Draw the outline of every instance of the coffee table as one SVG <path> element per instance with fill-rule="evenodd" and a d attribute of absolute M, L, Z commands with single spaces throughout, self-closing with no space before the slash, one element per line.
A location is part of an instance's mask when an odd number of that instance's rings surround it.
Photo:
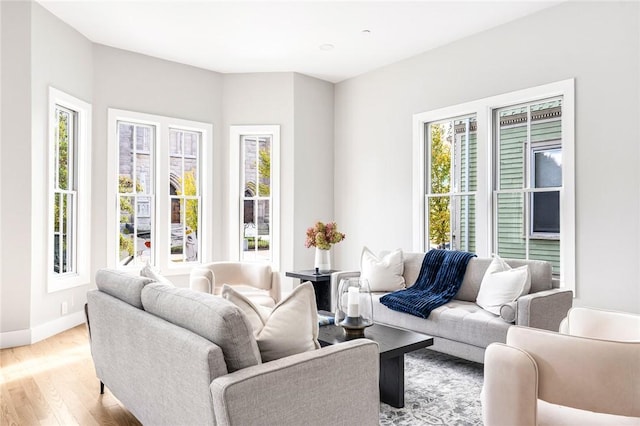
<path fill-rule="evenodd" d="M 375 324 L 365 329 L 365 338 L 378 342 L 380 354 L 380 369 L 379 384 L 381 401 L 397 408 L 404 408 L 404 354 L 415 350 L 433 345 L 433 337 L 411 331 L 380 324 Z M 346 337 L 342 328 L 335 325 L 324 325 L 319 328 L 319 342 L 323 347 L 351 340 Z"/>

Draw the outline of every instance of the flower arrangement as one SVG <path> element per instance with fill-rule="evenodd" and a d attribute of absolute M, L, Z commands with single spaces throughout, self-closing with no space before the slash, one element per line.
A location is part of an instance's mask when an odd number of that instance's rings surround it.
<path fill-rule="evenodd" d="M 330 222 L 326 224 L 318 221 L 314 226 L 307 229 L 305 245 L 306 248 L 315 247 L 322 250 L 329 250 L 333 244 L 339 243 L 341 241 L 345 238 L 345 234 L 337 231 L 337 226 L 335 222 Z"/>

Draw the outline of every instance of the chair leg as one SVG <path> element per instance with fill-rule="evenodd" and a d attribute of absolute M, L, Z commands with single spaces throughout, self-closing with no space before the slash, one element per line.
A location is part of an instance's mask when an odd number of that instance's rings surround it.
<path fill-rule="evenodd" d="M 101 380 L 100 382 L 100 393 L 101 395 L 104 394 L 104 384 Z"/>

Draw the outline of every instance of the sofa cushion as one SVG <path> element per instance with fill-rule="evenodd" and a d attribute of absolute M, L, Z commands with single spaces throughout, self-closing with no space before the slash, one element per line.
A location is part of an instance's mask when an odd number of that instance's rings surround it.
<path fill-rule="evenodd" d="M 149 265 L 147 265 L 142 268 L 140 272 L 140 276 L 150 278 L 159 283 L 168 285 L 173 286 L 174 284 L 157 270 Z"/>
<path fill-rule="evenodd" d="M 361 257 L 361 272 L 360 277 L 368 280 L 371 291 L 376 292 L 389 292 L 405 288 L 405 280 L 403 276 L 404 267 L 402 250 L 398 249 L 388 253 L 380 257 L 377 256 L 366 247 L 364 246 Z"/>
<path fill-rule="evenodd" d="M 119 270 L 105 268 L 97 271 L 96 276 L 96 285 L 99 290 L 142 310 L 143 306 L 141 300 L 141 292 L 143 287 L 155 281 L 149 278 L 136 276 L 130 274 Z"/>
<path fill-rule="evenodd" d="M 420 318 L 409 314 L 391 310 L 379 302 L 379 298 L 386 293 L 373 293 L 373 309 L 375 322 L 381 323 L 412 330 L 436 337 L 440 337 L 484 348 L 494 342 L 505 342 L 508 328 L 511 325 L 500 318 L 484 310 L 473 302 L 454 300 L 433 310 L 427 319 Z"/>
<path fill-rule="evenodd" d="M 244 314 L 237 306 L 222 298 L 213 295 L 184 288 L 179 288 L 157 283 L 146 285 L 142 292 L 142 304 L 145 310 L 172 323 L 187 329 L 205 338 L 219 346 L 223 352 L 227 368 L 230 372 L 261 363 L 260 355 L 250 322 Z"/>
<path fill-rule="evenodd" d="M 512 268 L 496 255 L 487 270 L 482 280 L 476 303 L 488 311 L 496 315 L 500 315 L 500 307 L 504 304 L 510 303 L 514 301 L 522 295 L 527 294 L 530 288 L 530 275 L 527 265 L 516 268 Z"/>
<path fill-rule="evenodd" d="M 240 308 L 250 320 L 260 351 L 263 363 L 269 361 L 320 348 L 318 340 L 318 316 L 316 308 L 314 288 L 312 284 L 308 282 L 297 287 L 273 309 L 257 305 L 242 293 L 236 291 L 234 287 L 225 285 L 222 289 L 222 296 Z"/>

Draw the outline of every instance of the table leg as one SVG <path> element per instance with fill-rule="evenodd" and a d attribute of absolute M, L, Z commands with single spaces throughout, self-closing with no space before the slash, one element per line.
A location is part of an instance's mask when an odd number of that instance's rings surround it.
<path fill-rule="evenodd" d="M 404 354 L 398 355 L 400 356 L 380 360 L 380 376 L 379 380 L 380 398 L 381 401 L 397 408 L 404 408 Z"/>

